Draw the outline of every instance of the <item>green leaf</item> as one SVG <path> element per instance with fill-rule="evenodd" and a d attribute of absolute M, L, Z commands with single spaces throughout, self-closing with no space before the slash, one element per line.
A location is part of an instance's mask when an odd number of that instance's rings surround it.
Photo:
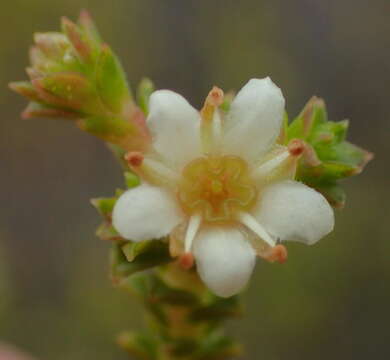
<path fill-rule="evenodd" d="M 345 120 L 338 122 L 328 121 L 325 104 L 322 99 L 313 97 L 307 104 L 303 110 L 295 120 L 290 124 L 287 130 L 287 142 L 295 138 L 304 140 L 307 145 L 306 150 L 298 164 L 296 175 L 297 180 L 301 181 L 323 193 L 330 203 L 336 207 L 342 207 L 345 202 L 345 194 L 341 188 L 337 183 L 338 180 L 360 173 L 364 167 L 372 158 L 372 154 L 346 141 L 346 138 L 349 122 Z"/>
<path fill-rule="evenodd" d="M 84 10 L 81 10 L 80 14 L 79 19 L 80 28 L 83 30 L 91 44 L 95 44 L 95 46 L 99 46 L 101 44 L 102 40 L 100 36 L 96 26 L 93 21 L 88 11 Z"/>
<path fill-rule="evenodd" d="M 102 138 L 109 141 L 115 138 L 123 138 L 130 134 L 134 134 L 135 130 L 132 124 L 123 120 L 122 118 L 118 117 L 93 116 L 80 120 L 79 125 L 81 129 L 94 135 Z"/>
<path fill-rule="evenodd" d="M 37 91 L 31 83 L 27 81 L 19 81 L 17 82 L 13 82 L 9 83 L 9 88 L 23 96 L 24 96 L 31 100 L 36 102 L 40 102 L 42 100 L 41 99 L 38 92 Z"/>
<path fill-rule="evenodd" d="M 96 236 L 105 241 L 124 241 L 124 239 L 122 238 L 111 224 L 110 222 L 106 221 L 105 221 L 97 228 L 96 232 Z"/>
<path fill-rule="evenodd" d="M 193 360 L 221 360 L 231 358 L 238 356 L 242 353 L 242 347 L 236 342 L 229 337 L 222 334 L 218 332 L 215 332 L 204 338 L 200 345 L 198 350 L 193 354 Z"/>
<path fill-rule="evenodd" d="M 98 211 L 104 218 L 109 219 L 111 216 L 114 207 L 118 197 L 114 196 L 115 197 L 104 197 L 91 199 L 91 203 Z"/>
<path fill-rule="evenodd" d="M 135 293 L 146 301 L 151 303 L 166 304 L 177 306 L 192 306 L 199 305 L 199 298 L 194 293 L 181 289 L 176 288 L 169 286 L 155 273 L 152 274 L 148 273 L 140 273 L 132 276 L 123 281 L 121 285 Z"/>
<path fill-rule="evenodd" d="M 63 33 L 65 34 L 71 43 L 80 61 L 84 63 L 91 63 L 93 59 L 92 47 L 88 42 L 88 40 L 86 36 L 77 25 L 64 16 L 61 20 Z"/>
<path fill-rule="evenodd" d="M 306 140 L 317 126 L 326 122 L 327 120 L 327 114 L 324 102 L 322 99 L 313 96 L 305 106 L 301 113 L 295 118 L 289 126 L 287 139 L 290 140 L 296 138 Z"/>
<path fill-rule="evenodd" d="M 113 245 L 113 251 L 115 255 L 115 262 L 111 262 L 111 271 L 113 276 L 116 280 L 118 282 L 122 281 L 125 288 L 130 284 L 128 278 L 135 273 L 141 271 L 158 266 L 166 264 L 173 260 L 170 255 L 168 244 L 160 240 L 149 240 L 151 241 L 136 242 L 138 243 L 127 241 L 117 243 Z M 118 255 L 118 251 L 120 251 L 120 256 Z"/>
<path fill-rule="evenodd" d="M 344 163 L 338 162 L 323 162 L 317 166 L 307 166 L 301 163 L 297 170 L 297 179 L 304 182 L 316 183 L 325 182 L 330 182 L 354 175 L 358 169 L 355 167 Z"/>
<path fill-rule="evenodd" d="M 143 78 L 145 79 L 142 79 L 138 87 L 137 92 L 137 102 L 139 106 L 146 116 L 148 113 L 149 99 L 151 94 L 152 94 L 155 89 L 153 82 L 149 79 L 147 78 Z"/>
<path fill-rule="evenodd" d="M 313 146 L 323 145 L 327 146 L 340 143 L 340 142 L 345 140 L 346 135 L 348 128 L 349 123 L 348 120 L 345 120 L 337 122 L 329 121 L 325 123 L 319 124 L 312 132 L 308 140 Z"/>
<path fill-rule="evenodd" d="M 224 95 L 223 103 L 220 105 L 220 109 L 225 112 L 228 112 L 230 109 L 231 102 L 232 102 L 235 96 L 235 92 L 231 91 L 230 91 Z"/>
<path fill-rule="evenodd" d="M 131 100 L 130 92 L 127 83 L 125 74 L 119 61 L 113 53 L 108 45 L 102 44 L 101 51 L 97 64 L 96 75 L 96 83 L 98 91 L 103 102 L 109 110 L 116 114 L 120 114 Z"/>
<path fill-rule="evenodd" d="M 191 314 L 190 317 L 192 321 L 197 322 L 210 321 L 217 322 L 222 320 L 227 317 L 236 317 L 242 315 L 243 310 L 241 305 L 237 296 L 235 296 L 228 298 L 223 298 L 213 297 L 211 302 L 205 305 L 200 306 L 194 309 Z"/>
<path fill-rule="evenodd" d="M 101 108 L 98 102 L 96 91 L 88 80 L 88 79 L 81 75 L 73 72 L 62 72 L 58 73 L 54 73 L 38 79 L 33 80 L 32 83 L 39 95 L 45 102 L 61 107 L 72 109 L 76 111 L 82 111 L 93 114 L 101 112 Z"/>
<path fill-rule="evenodd" d="M 192 360 L 192 356 L 199 346 L 199 342 L 195 339 L 190 337 L 186 337 L 182 336 L 184 337 L 175 338 L 170 344 L 169 349 L 169 354 L 174 358 L 188 358 L 189 355 Z"/>
<path fill-rule="evenodd" d="M 72 119 L 74 120 L 80 117 L 79 113 L 49 106 L 39 103 L 33 101 L 28 104 L 26 108 L 21 115 L 23 119 L 38 118 L 38 117 L 47 118 L 53 118 Z"/>
<path fill-rule="evenodd" d="M 333 207 L 338 208 L 340 209 L 344 207 L 346 199 L 346 195 L 345 192 L 341 186 L 335 183 L 323 183 L 321 184 L 314 184 L 314 188 L 322 194 Z"/>
<path fill-rule="evenodd" d="M 126 185 L 129 189 L 132 188 L 137 187 L 139 184 L 140 186 L 140 178 L 135 174 L 132 172 L 128 171 L 124 173 L 124 174 Z"/>
<path fill-rule="evenodd" d="M 148 240 L 150 241 L 134 242 L 128 242 L 121 248 L 126 258 L 127 262 L 121 269 L 122 276 L 128 276 L 136 272 L 157 266 L 165 264 L 173 260 L 170 255 L 169 251 L 169 247 L 167 243 L 160 240 Z"/>
<path fill-rule="evenodd" d="M 334 147 L 333 151 L 329 153 L 329 157 L 341 162 L 348 164 L 356 168 L 355 173 L 359 173 L 367 163 L 369 161 L 373 158 L 373 154 L 349 142 L 344 141 Z"/>
<path fill-rule="evenodd" d="M 129 353 L 139 359 L 146 360 L 158 360 L 158 344 L 157 339 L 153 336 L 143 332 L 125 332 L 120 334 L 117 341 L 119 345 Z"/>

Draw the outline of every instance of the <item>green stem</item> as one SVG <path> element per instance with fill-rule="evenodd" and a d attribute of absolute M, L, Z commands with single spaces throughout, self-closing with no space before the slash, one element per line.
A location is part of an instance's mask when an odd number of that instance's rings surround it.
<path fill-rule="evenodd" d="M 240 353 L 240 346 L 224 334 L 223 324 L 226 319 L 240 315 L 242 311 L 238 297 L 226 299 L 219 298 L 212 294 L 203 284 L 194 270 L 183 270 L 175 261 L 152 269 L 126 276 L 125 267 L 130 264 L 123 254 L 123 245 L 115 245 L 116 259 L 113 280 L 115 284 L 138 296 L 144 304 L 146 310 L 149 329 L 144 332 L 127 332 L 120 335 L 119 344 L 132 355 L 140 359 L 151 360 L 220 360 L 232 357 Z M 121 271 L 124 276 L 120 275 Z"/>

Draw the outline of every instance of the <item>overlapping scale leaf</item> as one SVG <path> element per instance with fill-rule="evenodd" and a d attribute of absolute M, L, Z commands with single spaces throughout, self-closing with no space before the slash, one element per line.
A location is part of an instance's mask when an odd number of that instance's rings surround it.
<path fill-rule="evenodd" d="M 338 183 L 338 180 L 360 173 L 369 160 L 372 158 L 372 154 L 347 141 L 346 138 L 349 122 L 345 120 L 337 122 L 329 121 L 324 101 L 314 96 L 307 104 L 302 111 L 289 125 L 285 127 L 283 141 L 286 143 L 291 140 L 297 138 L 304 140 L 306 148 L 297 170 L 297 180 L 301 181 L 316 189 L 322 193 L 334 207 L 342 207 L 345 202 L 345 196 L 344 192 Z"/>
<path fill-rule="evenodd" d="M 31 48 L 30 55 L 31 66 L 26 69 L 31 81 L 14 82 L 9 85 L 11 89 L 29 99 L 30 103 L 22 114 L 23 118 L 42 117 L 75 119 L 79 128 L 106 141 L 117 145 L 127 150 L 134 150 L 139 151 L 147 148 L 150 138 L 147 131 L 143 112 L 138 108 L 133 99 L 122 67 L 117 57 L 107 44 L 103 43 L 91 18 L 86 11 L 82 11 L 77 24 L 64 17 L 61 22 L 62 32 L 56 32 L 36 33 L 34 37 L 35 45 Z"/>
<path fill-rule="evenodd" d="M 158 340 L 153 335 L 143 332 L 124 332 L 118 336 L 117 341 L 119 345 L 131 355 L 137 359 L 144 360 L 159 360 L 158 351 Z"/>

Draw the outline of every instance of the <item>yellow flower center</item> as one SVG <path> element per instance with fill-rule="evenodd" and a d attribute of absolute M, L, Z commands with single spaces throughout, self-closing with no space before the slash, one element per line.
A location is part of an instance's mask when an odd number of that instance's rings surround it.
<path fill-rule="evenodd" d="M 255 202 L 257 194 L 256 188 L 252 180 L 249 175 L 249 169 L 246 161 L 238 157 L 232 156 L 206 156 L 194 160 L 185 167 L 182 174 L 182 179 L 179 185 L 178 197 L 184 211 L 190 215 L 197 213 L 201 214 L 204 221 L 209 222 L 228 222 L 234 219 L 234 216 L 237 211 L 248 211 Z"/>

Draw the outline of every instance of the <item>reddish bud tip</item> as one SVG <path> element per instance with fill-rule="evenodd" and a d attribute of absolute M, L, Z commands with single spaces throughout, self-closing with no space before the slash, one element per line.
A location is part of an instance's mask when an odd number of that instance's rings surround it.
<path fill-rule="evenodd" d="M 179 258 L 179 263 L 182 268 L 186 270 L 188 270 L 193 266 L 194 262 L 194 258 L 192 254 L 193 253 L 183 253 Z"/>
<path fill-rule="evenodd" d="M 294 156 L 300 156 L 303 152 L 305 149 L 305 145 L 303 141 L 299 139 L 293 139 L 288 145 L 288 149 L 291 155 Z"/>
<path fill-rule="evenodd" d="M 125 159 L 131 167 L 138 167 L 142 164 L 144 157 L 141 152 L 128 152 L 124 157 Z"/>
<path fill-rule="evenodd" d="M 274 247 L 274 253 L 277 263 L 278 261 L 281 265 L 282 264 L 286 262 L 288 257 L 288 253 L 286 247 L 282 245 L 278 245 Z"/>
<path fill-rule="evenodd" d="M 264 259 L 272 263 L 275 262 L 282 264 L 286 262 L 288 257 L 287 249 L 282 245 L 276 245 L 276 246 L 267 250 L 267 253 L 262 256 Z"/>
<path fill-rule="evenodd" d="M 210 92 L 209 91 L 208 97 L 207 99 L 210 104 L 211 105 L 216 107 L 220 106 L 223 102 L 224 97 L 224 93 L 223 90 L 215 86 L 214 86 Z"/>

